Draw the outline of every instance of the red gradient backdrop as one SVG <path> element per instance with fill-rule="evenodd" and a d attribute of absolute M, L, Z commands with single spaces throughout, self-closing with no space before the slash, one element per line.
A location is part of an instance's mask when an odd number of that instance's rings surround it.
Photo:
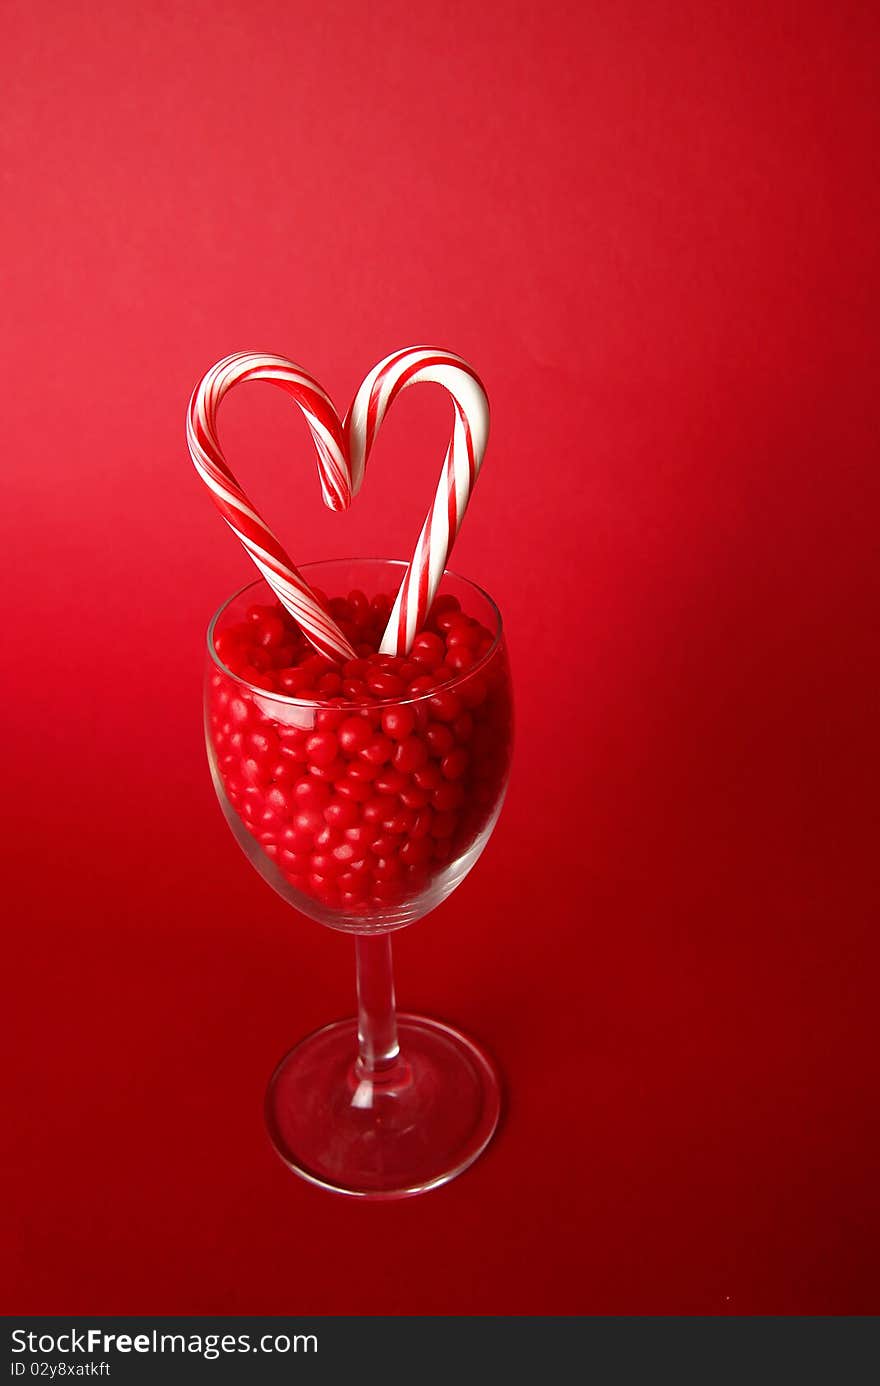
<path fill-rule="evenodd" d="M 398 3 L 6 3 L 2 84 L 4 835 L 10 866 L 5 909 L 6 1312 L 834 1312 L 878 1310 L 877 961 L 877 9 L 864 3 Z M 454 561 L 497 596 L 507 621 L 518 692 L 518 750 L 509 802 L 486 856 L 454 897 L 396 943 L 400 1001 L 462 1024 L 495 1052 L 509 1084 L 505 1126 L 486 1159 L 450 1187 L 400 1205 L 360 1206 L 319 1193 L 284 1171 L 262 1130 L 262 1088 L 278 1057 L 300 1036 L 353 1006 L 351 943 L 295 915 L 262 884 L 234 845 L 212 796 L 199 730 L 203 637 L 208 615 L 250 570 L 196 481 L 184 447 L 183 407 L 200 372 L 227 351 L 285 351 L 311 368 L 344 407 L 367 368 L 392 348 L 422 341 L 454 347 L 484 375 L 494 408 L 491 447 Z M 227 452 L 297 558 L 408 550 L 432 490 L 448 427 L 448 404 L 431 390 L 406 396 L 381 434 L 363 496 L 344 519 L 322 511 L 303 423 L 276 392 L 251 388 L 223 405 Z"/>

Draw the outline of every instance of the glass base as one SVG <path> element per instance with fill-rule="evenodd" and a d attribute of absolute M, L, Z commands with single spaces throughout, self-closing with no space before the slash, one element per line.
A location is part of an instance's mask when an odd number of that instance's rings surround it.
<path fill-rule="evenodd" d="M 450 1181 L 475 1161 L 492 1139 L 500 1115 L 500 1083 L 493 1063 L 475 1043 L 446 1024 L 405 1013 L 397 1018 L 401 1059 L 382 1076 L 365 1077 L 357 1061 L 357 1022 L 353 1019 L 333 1023 L 308 1036 L 284 1057 L 270 1081 L 266 1101 L 266 1118 L 272 1141 L 285 1163 L 303 1178 L 324 1188 L 364 1199 L 391 1199 L 412 1196 Z"/>

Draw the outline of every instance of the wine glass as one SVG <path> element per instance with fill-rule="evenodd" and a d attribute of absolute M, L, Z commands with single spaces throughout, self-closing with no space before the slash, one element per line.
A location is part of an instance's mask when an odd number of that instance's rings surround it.
<path fill-rule="evenodd" d="M 423 636 L 392 695 L 384 698 L 381 656 L 326 674 L 330 662 L 316 655 L 293 669 L 292 625 L 262 579 L 248 585 L 223 604 L 208 627 L 205 718 L 208 759 L 219 802 L 237 842 L 264 879 L 303 915 L 355 937 L 358 1017 L 333 1023 L 306 1037 L 282 1059 L 269 1084 L 265 1114 L 273 1143 L 288 1166 L 315 1185 L 362 1198 L 385 1199 L 417 1194 L 450 1180 L 473 1163 L 493 1137 L 500 1111 L 500 1083 L 493 1061 L 474 1041 L 442 1022 L 395 1011 L 390 934 L 424 916 L 452 892 L 476 862 L 496 825 L 506 790 L 512 742 L 512 690 L 499 610 L 485 592 L 458 575 L 445 572 Z M 401 562 L 369 558 L 305 564 L 302 571 L 348 634 L 344 618 L 369 606 L 378 620 L 387 614 L 406 567 Z M 374 691 L 365 702 L 364 672 Z"/>

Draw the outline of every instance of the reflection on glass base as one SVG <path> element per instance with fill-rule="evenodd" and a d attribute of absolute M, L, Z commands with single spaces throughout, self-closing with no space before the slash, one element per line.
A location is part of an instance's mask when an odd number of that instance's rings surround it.
<path fill-rule="evenodd" d="M 380 1078 L 365 1078 L 357 1062 L 357 1022 L 353 1019 L 334 1023 L 308 1036 L 283 1059 L 271 1079 L 266 1100 L 266 1117 L 272 1141 L 285 1163 L 303 1178 L 319 1186 L 363 1199 L 392 1199 L 414 1195 L 448 1182 L 472 1164 L 487 1146 L 496 1129 L 500 1112 L 500 1084 L 493 1062 L 472 1040 L 441 1022 L 406 1014 L 398 1017 L 401 1059 Z"/>

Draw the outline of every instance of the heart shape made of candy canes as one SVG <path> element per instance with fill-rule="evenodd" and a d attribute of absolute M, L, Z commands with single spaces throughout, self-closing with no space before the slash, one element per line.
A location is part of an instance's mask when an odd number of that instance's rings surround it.
<path fill-rule="evenodd" d="M 428 347 L 413 347 L 389 355 L 367 374 L 342 422 L 329 396 L 310 374 L 284 356 L 241 352 L 222 359 L 206 373 L 193 393 L 187 412 L 187 442 L 193 462 L 221 513 L 279 599 L 316 649 L 335 659 L 353 659 L 355 651 L 242 490 L 228 466 L 218 440 L 216 417 L 220 402 L 235 384 L 264 380 L 285 391 L 300 408 L 312 433 L 324 503 L 335 512 L 347 509 L 363 483 L 367 461 L 384 417 L 397 395 L 413 384 L 432 382 L 444 386 L 454 403 L 454 426 L 435 494 L 399 589 L 379 650 L 385 653 L 405 654 L 428 614 L 458 531 L 485 453 L 489 427 L 488 402 L 482 384 L 470 365 L 452 352 Z"/>

